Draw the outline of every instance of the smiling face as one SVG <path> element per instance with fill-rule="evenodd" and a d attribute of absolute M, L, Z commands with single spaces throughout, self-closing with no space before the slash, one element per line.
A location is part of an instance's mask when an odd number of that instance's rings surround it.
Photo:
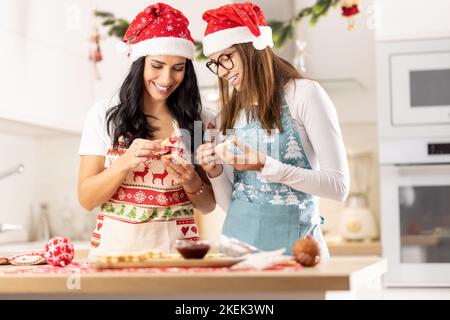
<path fill-rule="evenodd" d="M 229 85 L 234 87 L 238 91 L 240 91 L 243 82 L 244 74 L 243 62 L 241 57 L 239 53 L 235 47 L 231 47 L 224 50 L 215 53 L 210 56 L 211 61 L 215 62 L 219 62 L 217 75 L 224 80 L 228 81 Z"/>
<path fill-rule="evenodd" d="M 151 97 L 156 100 L 166 100 L 178 87 L 182 83 L 185 74 L 186 58 L 177 56 L 165 56 L 147 56 L 145 59 L 145 64 L 143 76 L 146 90 Z"/>

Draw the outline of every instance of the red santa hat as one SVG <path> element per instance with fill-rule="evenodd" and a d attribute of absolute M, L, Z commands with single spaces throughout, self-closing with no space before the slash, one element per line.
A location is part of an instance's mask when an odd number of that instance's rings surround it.
<path fill-rule="evenodd" d="M 134 18 L 122 40 L 128 46 L 127 48 L 130 58 L 133 62 L 141 57 L 149 55 L 167 55 L 180 56 L 193 60 L 195 52 L 194 41 L 188 28 L 189 22 L 187 18 L 181 12 L 166 4 L 162 3 L 157 3 L 147 7 Z"/>
<path fill-rule="evenodd" d="M 252 42 L 254 47 L 259 50 L 269 47 L 273 47 L 272 33 L 272 29 L 267 25 L 266 20 L 260 7 L 252 3 L 248 2 L 246 3 L 237 3 L 229 4 L 204 12 L 203 19 L 207 22 L 207 26 L 203 43 L 203 53 L 207 56 L 230 47 L 235 44 Z"/>

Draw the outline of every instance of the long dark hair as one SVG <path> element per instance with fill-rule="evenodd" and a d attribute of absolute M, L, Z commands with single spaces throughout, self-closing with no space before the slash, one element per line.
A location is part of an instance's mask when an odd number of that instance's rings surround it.
<path fill-rule="evenodd" d="M 221 131 L 225 134 L 225 130 L 233 128 L 240 112 L 244 106 L 249 106 L 257 102 L 258 106 L 256 110 L 252 110 L 253 114 L 258 118 L 264 128 L 270 132 L 274 127 L 278 129 L 282 132 L 283 130 L 281 123 L 281 98 L 283 94 L 283 88 L 286 83 L 293 79 L 303 79 L 302 75 L 298 72 L 292 64 L 277 55 L 268 47 L 262 50 L 256 50 L 251 43 L 242 43 L 234 46 L 240 55 L 243 63 L 243 73 L 242 89 L 238 92 L 234 88 L 230 96 L 229 84 L 226 80 L 219 78 L 219 85 L 221 96 L 222 109 L 221 114 Z"/>
<path fill-rule="evenodd" d="M 143 112 L 144 102 L 144 86 L 143 73 L 145 65 L 145 57 L 141 57 L 131 65 L 130 70 L 121 87 L 119 93 L 119 103 L 107 111 L 106 117 L 107 121 L 107 129 L 112 139 L 114 150 L 120 146 L 128 148 L 136 138 L 154 139 L 154 134 L 159 128 L 148 124 L 147 117 Z M 169 111 L 173 117 L 178 123 L 180 128 L 188 131 L 193 142 L 194 132 L 194 121 L 199 120 L 202 106 L 197 80 L 192 61 L 188 59 L 186 61 L 184 78 L 182 82 L 174 92 L 168 97 L 167 102 Z M 191 152 L 194 148 L 193 143 L 191 143 Z M 121 137 L 124 141 L 119 141 Z"/>

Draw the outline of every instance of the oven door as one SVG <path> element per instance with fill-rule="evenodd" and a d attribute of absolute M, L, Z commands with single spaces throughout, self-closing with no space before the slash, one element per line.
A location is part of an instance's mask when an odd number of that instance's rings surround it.
<path fill-rule="evenodd" d="M 385 277 L 385 284 L 393 286 L 450 286 L 450 165 L 403 165 L 399 166 L 391 165 L 381 166 L 380 170 L 382 243 L 383 255 L 388 261 L 388 271 Z"/>
<path fill-rule="evenodd" d="M 441 51 L 443 52 L 423 53 L 412 53 L 394 54 L 390 56 L 391 94 L 391 107 L 392 125 L 398 126 L 449 124 L 450 122 L 450 51 Z"/>

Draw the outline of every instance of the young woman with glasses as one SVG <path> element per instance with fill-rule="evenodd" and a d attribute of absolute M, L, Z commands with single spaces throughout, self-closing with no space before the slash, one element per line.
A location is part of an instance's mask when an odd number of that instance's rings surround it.
<path fill-rule="evenodd" d="M 210 59 L 206 66 L 219 78 L 222 108 L 219 127 L 221 131 L 217 142 L 227 138 L 228 143 L 204 143 L 197 149 L 197 159 L 209 176 L 218 205 L 227 212 L 222 233 L 250 244 L 260 249 L 269 250 L 285 248 L 289 254 L 296 240 L 310 235 L 320 243 L 322 257 L 328 257 L 328 250 L 319 226 L 324 221 L 319 215 L 318 198 L 323 197 L 339 201 L 345 201 L 349 188 L 349 179 L 347 159 L 335 107 L 318 82 L 303 78 L 293 66 L 272 51 L 271 29 L 267 25 L 261 9 L 252 3 L 235 3 L 204 12 L 203 19 L 208 23 L 203 44 L 204 52 Z"/>

